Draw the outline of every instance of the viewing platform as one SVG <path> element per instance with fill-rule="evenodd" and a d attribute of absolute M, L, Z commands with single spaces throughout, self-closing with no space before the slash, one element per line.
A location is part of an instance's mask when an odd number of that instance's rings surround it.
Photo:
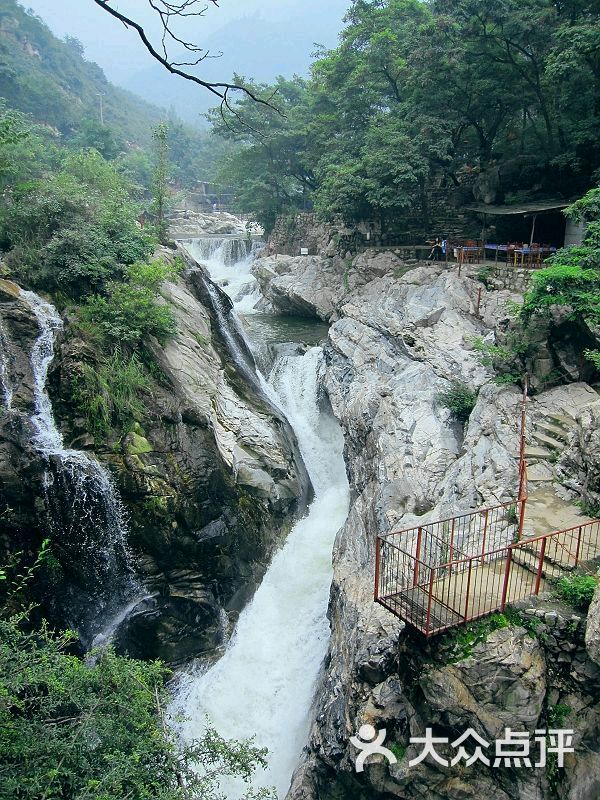
<path fill-rule="evenodd" d="M 531 498 L 532 504 L 528 514 L 528 472 L 526 458 L 525 423 L 528 394 L 526 387 L 523 394 L 519 463 L 520 480 L 517 500 L 406 529 L 379 535 L 376 540 L 375 601 L 428 637 L 504 609 L 507 605 L 522 601 L 547 589 L 561 577 L 578 568 L 596 567 L 593 562 L 600 557 L 600 520 L 556 513 L 557 509 L 550 508 L 565 528 L 539 534 L 539 530 L 547 521 L 539 506 L 549 501 L 538 489 Z"/>
<path fill-rule="evenodd" d="M 525 511 L 526 498 L 513 502 L 377 537 L 375 600 L 427 637 L 498 611 L 503 611 L 506 605 L 523 600 L 548 588 L 548 584 L 580 566 L 594 561 L 600 554 L 600 520 L 586 522 L 566 530 L 556 531 L 537 536 L 519 538 L 520 518 Z"/>

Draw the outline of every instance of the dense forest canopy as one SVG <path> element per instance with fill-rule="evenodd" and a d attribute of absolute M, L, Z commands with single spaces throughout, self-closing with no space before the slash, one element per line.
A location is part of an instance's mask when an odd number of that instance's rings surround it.
<path fill-rule="evenodd" d="M 193 186 L 197 180 L 214 180 L 216 161 L 231 148 L 208 133 L 181 122 L 174 115 L 147 103 L 130 93 L 110 83 L 98 65 L 85 59 L 82 44 L 76 39 L 68 36 L 64 42 L 55 37 L 41 19 L 29 13 L 15 0 L 0 0 L 0 95 L 9 106 L 28 115 L 38 126 L 38 132 L 52 146 L 93 147 L 110 160 L 117 159 L 133 180 L 149 187 L 149 171 L 148 154 L 152 146 L 152 129 L 164 118 L 169 117 L 169 141 L 172 152 L 172 178 L 174 183 L 187 187 Z"/>
<path fill-rule="evenodd" d="M 432 0 L 355 0 L 349 10 L 338 48 L 318 54 L 310 80 L 280 80 L 273 86 L 257 87 L 266 98 L 276 91 L 275 110 L 258 106 L 243 98 L 224 119 L 215 112 L 214 125 L 223 136 L 244 145 L 226 161 L 222 174 L 239 188 L 238 202 L 247 210 L 254 210 L 268 227 L 278 213 L 303 207 L 311 201 L 323 218 L 341 217 L 350 223 L 363 219 L 378 219 L 387 225 L 398 223 L 408 208 L 424 208 L 426 189 L 433 185 L 450 187 L 476 183 L 478 178 L 506 166 L 517 179 L 513 189 L 571 196 L 591 186 L 599 178 L 600 150 L 597 135 L 600 114 L 600 9 L 594 0 L 489 0 Z"/>
<path fill-rule="evenodd" d="M 213 112 L 213 135 L 201 133 L 109 84 L 98 66 L 86 61 L 77 39 L 61 42 L 13 0 L 0 0 L 0 275 L 49 295 L 95 355 L 90 364 L 83 358 L 69 375 L 68 392 L 75 411 L 96 444 L 134 432 L 148 413 L 146 404 L 164 377 L 147 344 L 152 336 L 163 343 L 176 333 L 175 315 L 160 294 L 163 281 L 177 279 L 184 263 L 158 245 L 168 243 L 167 210 L 171 194 L 215 177 L 218 160 L 222 183 L 236 187 L 237 206 L 253 213 L 268 231 L 280 214 L 314 206 L 321 219 L 376 220 L 386 227 L 401 226 L 407 213 L 426 215 L 429 189 L 439 187 L 482 195 L 503 170 L 510 175 L 513 197 L 546 193 L 581 194 L 600 178 L 600 146 L 596 138 L 600 116 L 600 6 L 592 0 L 432 0 L 354 0 L 336 50 L 318 52 L 310 78 L 279 78 L 274 85 L 250 85 L 260 104 L 247 94 L 233 106 Z M 219 777 L 232 773 L 248 783 L 266 755 L 251 742 L 226 742 L 210 728 L 202 740 L 183 750 L 164 720 L 169 672 L 159 663 L 144 663 L 117 656 L 108 648 L 85 661 L 72 633 L 54 633 L 43 619 L 65 574 L 50 542 L 44 540 L 38 554 L 18 550 L 0 562 L 0 796 L 23 798 L 164 798 L 220 798 Z M 588 227 L 581 246 L 560 250 L 534 277 L 504 342 L 481 349 L 502 382 L 519 381 L 537 324 L 560 314 L 592 337 L 600 324 L 600 190 L 594 189 L 566 211 Z M 600 351 L 593 347 L 583 355 L 600 370 Z M 271 794 L 264 790 L 246 796 L 265 800 Z M 0 520 L 12 510 L 2 506 Z"/>

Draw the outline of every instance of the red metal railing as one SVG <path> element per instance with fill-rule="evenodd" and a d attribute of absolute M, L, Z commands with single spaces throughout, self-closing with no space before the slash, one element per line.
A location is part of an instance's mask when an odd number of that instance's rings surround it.
<path fill-rule="evenodd" d="M 591 561 L 600 555 L 600 520 L 530 538 L 522 538 L 528 492 L 525 452 L 526 404 L 528 396 L 528 381 L 525 377 L 522 408 L 519 453 L 519 492 L 517 501 L 379 536 L 376 543 L 375 600 L 427 636 L 504 609 L 507 604 L 535 595 L 549 582 L 582 563 Z"/>
<path fill-rule="evenodd" d="M 427 636 L 504 609 L 506 605 L 539 593 L 546 583 L 583 563 L 591 561 L 600 555 L 600 520 L 520 541 L 510 539 L 518 530 L 518 523 L 514 522 L 515 506 L 504 505 L 460 517 L 378 537 L 377 543 L 375 600 Z M 441 542 L 428 528 L 437 528 L 453 521 L 463 529 L 476 527 L 480 532 L 488 525 L 488 535 L 496 542 L 496 546 L 480 547 L 469 537 L 466 547 L 453 546 L 453 557 L 443 555 L 450 552 L 449 538 Z M 500 537 L 506 538 L 504 544 L 497 543 Z"/>

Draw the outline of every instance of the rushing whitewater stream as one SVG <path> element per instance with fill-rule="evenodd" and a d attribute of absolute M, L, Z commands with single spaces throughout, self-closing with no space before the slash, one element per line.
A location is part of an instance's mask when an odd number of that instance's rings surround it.
<path fill-rule="evenodd" d="M 38 324 L 39 332 L 33 344 L 30 355 L 33 384 L 34 411 L 30 418 L 34 429 L 33 444 L 47 463 L 44 484 L 49 533 L 53 543 L 64 550 L 69 562 L 77 566 L 78 574 L 73 576 L 74 587 L 69 602 L 70 623 L 77 628 L 85 646 L 108 640 L 123 617 L 121 609 L 131 607 L 142 598 L 142 590 L 134 577 L 127 544 L 128 530 L 122 503 L 111 476 L 97 460 L 80 451 L 66 448 L 54 418 L 52 406 L 47 389 L 48 371 L 54 357 L 55 334 L 62 328 L 62 320 L 54 306 L 33 292 L 21 290 L 19 297 L 29 307 Z M 0 375 L 6 409 L 11 412 L 13 392 L 9 364 L 4 358 L 0 365 Z M 6 334 L 2 329 L 3 349 L 8 352 Z"/>
<path fill-rule="evenodd" d="M 223 657 L 207 671 L 198 670 L 182 676 L 172 711 L 187 718 L 180 730 L 187 741 L 201 736 L 208 720 L 225 738 L 254 738 L 257 746 L 269 748 L 268 770 L 255 779 L 256 786 L 275 786 L 279 799 L 284 797 L 306 741 L 315 686 L 328 643 L 329 627 L 326 615 L 332 573 L 331 554 L 335 535 L 344 522 L 348 511 L 349 492 L 343 457 L 343 433 L 334 418 L 320 409 L 318 371 L 322 348 L 313 345 L 278 357 L 263 384 L 272 401 L 284 412 L 295 432 L 316 495 L 305 517 L 296 523 L 282 548 L 278 551 L 253 599 L 241 614 L 233 636 Z M 232 250 L 205 239 L 184 243 L 191 255 L 206 266 L 212 277 L 231 296 L 238 314 L 251 314 L 259 291 L 250 270 L 253 254 L 247 250 L 241 261 L 226 257 Z M 241 785 L 223 781 L 221 788 L 228 798 L 239 798 Z M 260 325 L 269 325 L 264 314 Z"/>

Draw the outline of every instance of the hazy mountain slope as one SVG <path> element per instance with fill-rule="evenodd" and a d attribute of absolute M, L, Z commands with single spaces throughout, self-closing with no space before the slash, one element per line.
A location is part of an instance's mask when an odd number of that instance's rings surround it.
<path fill-rule="evenodd" d="M 149 141 L 151 127 L 161 116 L 161 110 L 136 97 L 131 93 L 109 83 L 98 65 L 84 59 L 79 45 L 75 40 L 60 41 L 40 19 L 27 13 L 15 0 L 0 0 L 0 94 L 11 106 L 31 114 L 37 121 L 49 124 L 67 135 L 86 117 L 99 118 L 100 92 L 103 97 L 105 120 L 127 140 L 142 143 Z"/>
<path fill-rule="evenodd" d="M 315 43 L 333 46 L 340 26 L 345 0 L 338 1 L 314 14 L 307 8 L 303 8 L 303 15 L 286 20 L 251 16 L 237 19 L 203 40 L 200 44 L 213 55 L 223 54 L 219 57 L 206 59 L 197 69 L 197 74 L 208 80 L 229 80 L 234 72 L 262 82 L 271 82 L 279 75 L 308 74 Z M 216 103 L 216 98 L 193 84 L 171 75 L 154 62 L 149 62 L 145 69 L 123 77 L 122 84 L 143 97 L 161 105 L 172 106 L 183 119 L 196 122 L 199 116 Z"/>

